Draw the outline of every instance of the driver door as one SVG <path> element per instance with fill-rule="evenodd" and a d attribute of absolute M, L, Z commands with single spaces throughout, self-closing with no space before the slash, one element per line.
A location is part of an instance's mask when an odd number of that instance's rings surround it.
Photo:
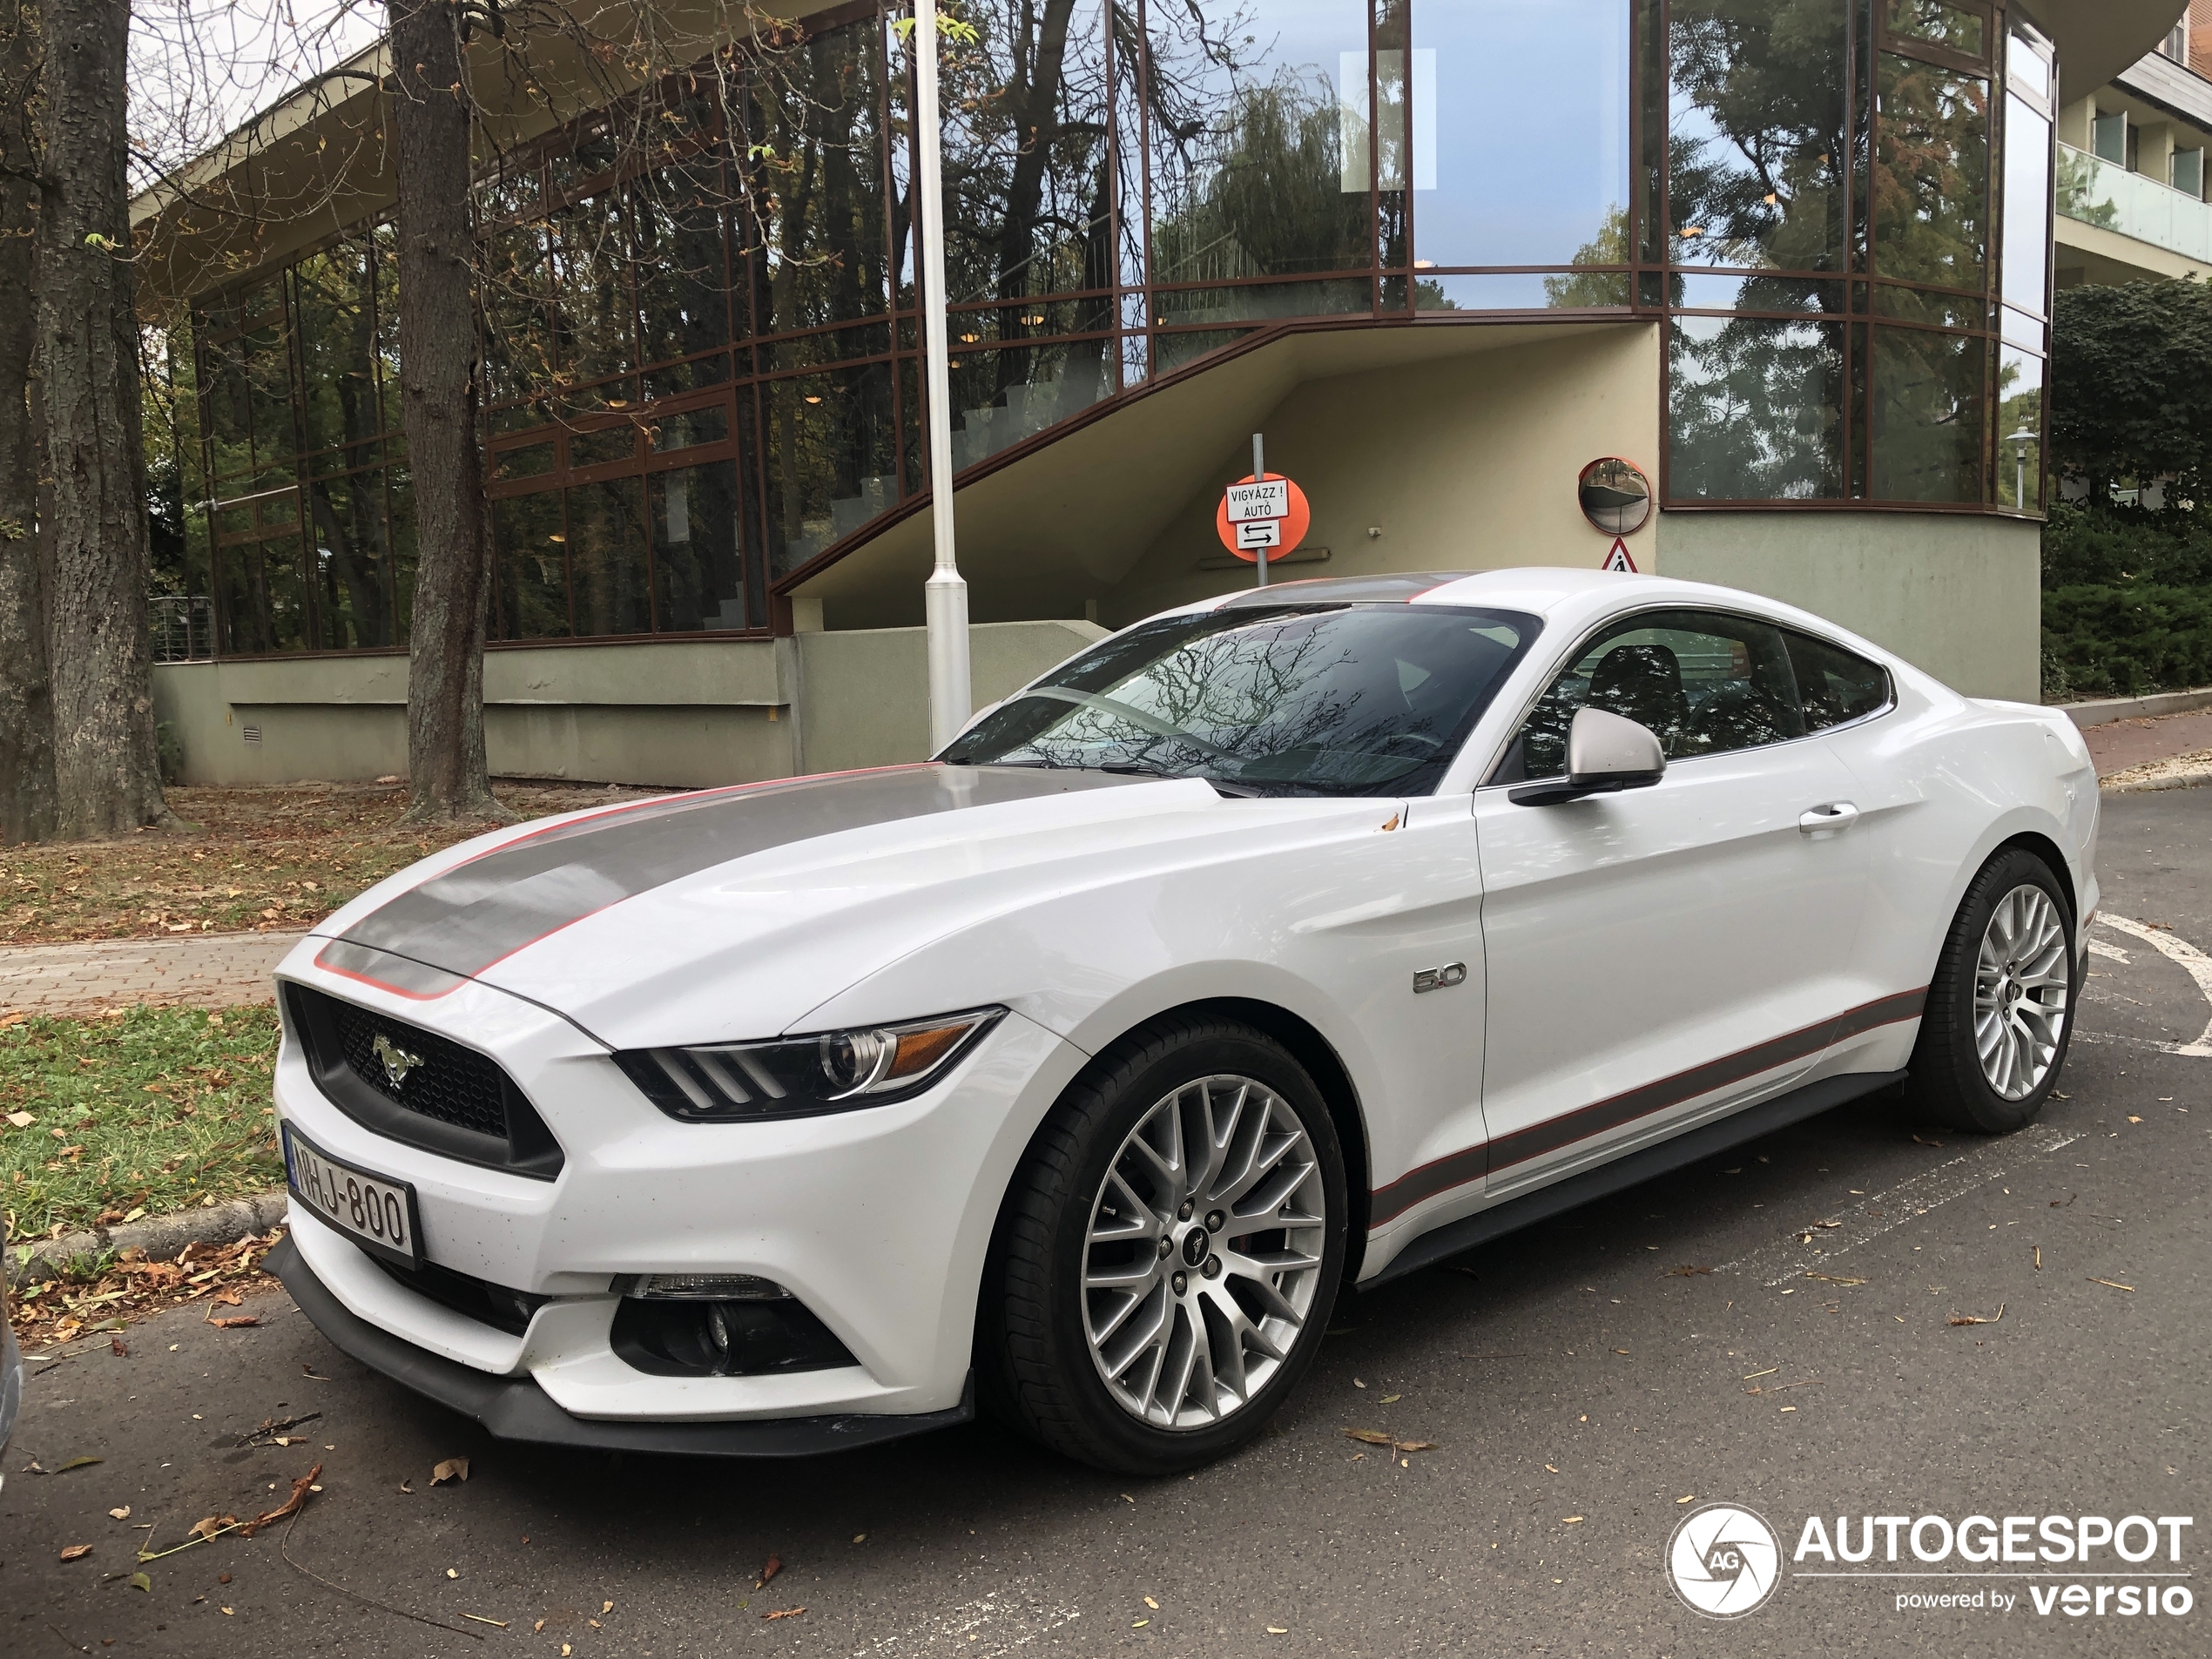
<path fill-rule="evenodd" d="M 1782 634 L 1766 623 L 1728 613 L 1676 610 L 1622 617 L 1587 640 L 1537 704 L 1475 803 L 1482 869 L 1488 1001 L 1482 1100 L 1491 1139 L 1488 1196 L 1537 1185 L 1790 1087 L 1818 1054 L 1854 995 L 1849 964 L 1871 874 L 1865 838 L 1848 828 L 1853 776 L 1807 726 Z M 1657 786 L 1548 806 L 1512 804 L 1507 786 L 1563 773 L 1567 726 L 1585 702 L 1639 721 L 1660 735 L 1669 765 Z M 1847 827 L 1810 827 L 1824 812 Z"/>

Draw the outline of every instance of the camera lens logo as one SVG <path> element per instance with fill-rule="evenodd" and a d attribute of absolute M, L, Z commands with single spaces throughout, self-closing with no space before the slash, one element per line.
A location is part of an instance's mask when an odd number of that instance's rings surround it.
<path fill-rule="evenodd" d="M 1752 1612 L 1770 1600 L 1778 1584 L 1781 1545 L 1771 1527 L 1754 1511 L 1737 1506 L 1715 1503 L 1696 1509 L 1679 1524 L 1671 1540 L 1668 1558 L 1669 1575 L 1678 1595 L 1693 1610 L 1710 1618 L 1733 1619 Z"/>

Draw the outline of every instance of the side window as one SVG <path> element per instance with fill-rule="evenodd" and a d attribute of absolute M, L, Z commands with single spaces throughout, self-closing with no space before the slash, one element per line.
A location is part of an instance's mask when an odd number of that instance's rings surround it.
<path fill-rule="evenodd" d="M 1806 731 L 1818 731 L 1861 718 L 1885 706 L 1892 696 L 1888 674 L 1878 665 L 1821 640 L 1791 631 L 1782 634 L 1793 669 Z"/>
<path fill-rule="evenodd" d="M 1670 761 L 1747 748 L 1804 735 L 1807 727 L 1783 631 L 1763 623 L 1716 612 L 1686 611 L 1649 612 L 1620 620 L 1593 638 L 1541 698 L 1490 781 L 1506 783 L 1560 776 L 1565 773 L 1567 738 L 1575 714 L 1587 704 L 1635 720 L 1657 734 Z"/>

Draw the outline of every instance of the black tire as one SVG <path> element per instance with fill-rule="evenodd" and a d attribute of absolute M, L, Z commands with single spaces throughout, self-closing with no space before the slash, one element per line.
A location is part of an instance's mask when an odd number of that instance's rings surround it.
<path fill-rule="evenodd" d="M 977 1329 L 978 1393 L 988 1411 L 1054 1451 L 1103 1470 L 1158 1475 L 1195 1467 L 1230 1452 L 1258 1434 L 1312 1363 L 1324 1335 L 1342 1272 L 1347 1203 L 1342 1154 L 1326 1103 L 1308 1073 L 1282 1045 L 1250 1026 L 1219 1017 L 1177 1015 L 1140 1028 L 1100 1056 L 1064 1094 L 1035 1137 L 1008 1190 L 987 1265 Z M 1200 1080 L 1225 1075 L 1256 1080 L 1293 1112 L 1306 1134 L 1325 1196 L 1320 1264 L 1303 1325 L 1269 1378 L 1217 1421 L 1193 1427 L 1167 1427 L 1139 1419 L 1110 1392 L 1087 1335 L 1084 1283 L 1094 1203 L 1130 1134 L 1170 1096 Z"/>
<path fill-rule="evenodd" d="M 2063 1071 L 2082 983 L 2073 905 L 2065 887 L 2043 860 L 2020 847 L 2007 847 L 1993 855 L 1970 885 L 1943 946 L 1929 988 L 1920 1030 L 1911 1061 L 1907 1098 L 1912 1109 L 1953 1129 L 1992 1134 L 2011 1133 L 2035 1119 Z M 2055 908 L 2063 927 L 2065 945 L 2060 954 L 2067 980 L 2062 1021 L 2047 1071 L 2018 1099 L 2006 1099 L 1986 1074 L 1976 1041 L 1976 978 L 1982 941 L 1999 905 L 2021 887 L 2040 889 Z"/>

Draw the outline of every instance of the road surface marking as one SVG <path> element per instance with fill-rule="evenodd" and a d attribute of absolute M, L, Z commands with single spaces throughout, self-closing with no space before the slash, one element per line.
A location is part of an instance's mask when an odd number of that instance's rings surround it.
<path fill-rule="evenodd" d="M 2047 1156 L 2081 1138 L 2075 1133 L 2038 1124 L 1980 1146 L 1820 1219 L 1842 1223 L 1836 1228 L 1808 1226 L 1799 1231 L 1814 1232 L 1813 1243 L 1805 1244 L 1795 1234 L 1715 1269 L 1716 1272 L 1755 1276 L 1768 1289 L 1798 1282 L 1810 1271 L 2002 1177 L 2027 1159 Z"/>
<path fill-rule="evenodd" d="M 990 1659 L 1016 1651 L 1047 1632 L 1080 1618 L 1079 1608 L 1014 1600 L 999 1591 L 927 1619 L 901 1632 L 882 1637 L 855 1652 L 853 1659 L 870 1659 L 927 1652 L 958 1652 L 975 1659 Z"/>
<path fill-rule="evenodd" d="M 2096 925 L 2111 927 L 2148 943 L 2188 973 L 2209 1003 L 2212 1005 L 2212 957 L 2163 928 L 2156 928 L 2107 913 L 2096 917 Z M 2192 1042 L 2173 1046 L 2168 1051 L 2190 1057 L 2212 1057 L 2212 1019 L 2209 1019 L 2203 1032 Z"/>

